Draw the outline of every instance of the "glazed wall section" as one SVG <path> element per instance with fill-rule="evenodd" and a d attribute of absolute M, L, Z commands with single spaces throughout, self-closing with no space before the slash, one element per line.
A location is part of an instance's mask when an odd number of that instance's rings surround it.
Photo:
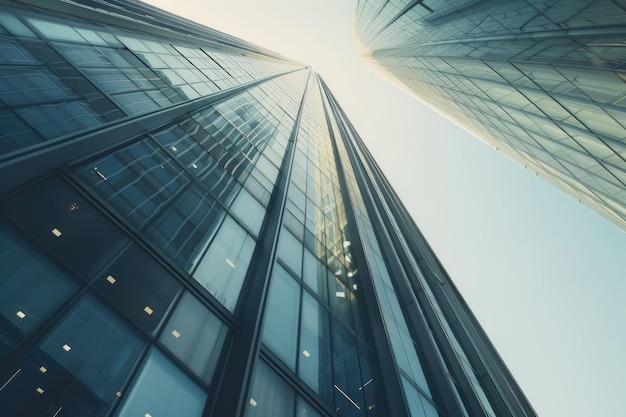
<path fill-rule="evenodd" d="M 521 0 L 507 1 L 402 2 L 404 7 L 393 2 L 359 1 L 355 29 L 364 45 L 363 54 L 371 65 L 400 86 L 435 108 L 492 146 L 555 184 L 623 228 L 626 223 L 626 163 L 624 158 L 626 129 L 626 70 L 622 44 L 625 38 L 626 8 L 610 1 L 552 1 L 540 3 Z"/>

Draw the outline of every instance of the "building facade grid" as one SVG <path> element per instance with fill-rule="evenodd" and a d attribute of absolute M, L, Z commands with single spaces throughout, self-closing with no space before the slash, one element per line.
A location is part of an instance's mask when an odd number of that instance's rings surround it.
<path fill-rule="evenodd" d="M 313 416 L 367 417 L 534 416 L 529 405 L 324 82 L 310 68 L 255 46 L 137 2 L 116 1 L 39 4 L 33 1 L 0 1 L 0 101 L 2 154 L 0 160 L 0 401 L 7 416 Z"/>

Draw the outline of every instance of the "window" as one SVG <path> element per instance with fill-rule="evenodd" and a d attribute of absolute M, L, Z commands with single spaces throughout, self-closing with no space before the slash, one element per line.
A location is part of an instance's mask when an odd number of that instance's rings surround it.
<path fill-rule="evenodd" d="M 151 416 L 168 417 L 200 417 L 207 399 L 207 394 L 157 349 L 153 348 L 149 353 L 129 393 L 116 416 L 121 417 Z"/>
<path fill-rule="evenodd" d="M 3 225 L 0 225 L 0 288 L 0 360 L 4 358 L 21 339 L 35 328 L 53 312 L 71 293 L 76 287 L 75 283 L 63 272 L 38 251 L 33 248 L 22 239 Z"/>
<path fill-rule="evenodd" d="M 230 311 L 234 311 L 248 268 L 255 246 L 255 242 L 232 217 L 227 216 L 205 254 L 200 260 L 193 275 L 194 279 L 202 285 Z"/>
<path fill-rule="evenodd" d="M 255 367 L 248 401 L 246 407 L 245 417 L 258 417 L 275 416 L 288 417 L 294 415 L 295 395 L 294 390 L 262 361 L 258 361 Z"/>
<path fill-rule="evenodd" d="M 268 347 L 289 366 L 295 370 L 298 332 L 298 321 L 300 306 L 300 286 L 280 264 L 275 264 L 270 283 L 269 294 L 267 298 L 262 341 Z"/>
<path fill-rule="evenodd" d="M 186 364 L 195 373 L 207 383 L 211 381 L 227 332 L 227 327 L 196 298 L 187 291 L 181 299 L 167 324 L 164 328 L 159 340 L 168 350 Z"/>
<path fill-rule="evenodd" d="M 119 396 L 124 396 L 124 384 L 145 343 L 121 318 L 106 308 L 89 294 L 81 299 L 37 349 L 20 362 L 12 372 L 14 376 L 0 393 L 0 401 L 3 405 L 3 415 L 8 417 L 19 416 L 51 415 L 62 409 L 69 415 L 105 416 Z"/>

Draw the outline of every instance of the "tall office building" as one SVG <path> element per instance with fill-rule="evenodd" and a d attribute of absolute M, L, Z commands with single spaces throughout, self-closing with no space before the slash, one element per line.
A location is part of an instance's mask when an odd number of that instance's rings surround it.
<path fill-rule="evenodd" d="M 3 416 L 237 417 L 340 416 L 395 417 L 534 416 L 534 412 L 325 84 L 310 68 L 263 49 L 139 3 L 118 1 L 41 2 L 0 2 L 0 144 L 0 405 Z"/>
<path fill-rule="evenodd" d="M 452 0 L 402 1 L 359 0 L 354 28 L 361 44 L 360 50 L 366 61 L 386 78 L 417 97 L 484 141 L 560 188 L 622 228 L 626 226 L 626 3 L 608 0 L 550 0 L 546 1 L 518 0 Z"/>

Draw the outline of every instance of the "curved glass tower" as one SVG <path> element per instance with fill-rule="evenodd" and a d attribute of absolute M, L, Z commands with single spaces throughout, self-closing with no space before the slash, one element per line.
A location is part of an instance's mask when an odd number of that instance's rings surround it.
<path fill-rule="evenodd" d="M 326 416 L 353 417 L 535 416 L 533 410 L 323 81 L 309 68 L 268 51 L 137 2 L 113 0 L 106 2 L 0 2 L 0 228 L 0 404 L 3 416 L 176 417 Z"/>
<path fill-rule="evenodd" d="M 527 0 L 453 0 L 401 1 L 359 0 L 356 13 L 355 28 L 363 58 L 386 78 L 434 108 L 490 145 L 559 187 L 621 228 L 626 229 L 626 12 L 626 6 L 610 0 L 552 0 L 540 2 Z"/>

